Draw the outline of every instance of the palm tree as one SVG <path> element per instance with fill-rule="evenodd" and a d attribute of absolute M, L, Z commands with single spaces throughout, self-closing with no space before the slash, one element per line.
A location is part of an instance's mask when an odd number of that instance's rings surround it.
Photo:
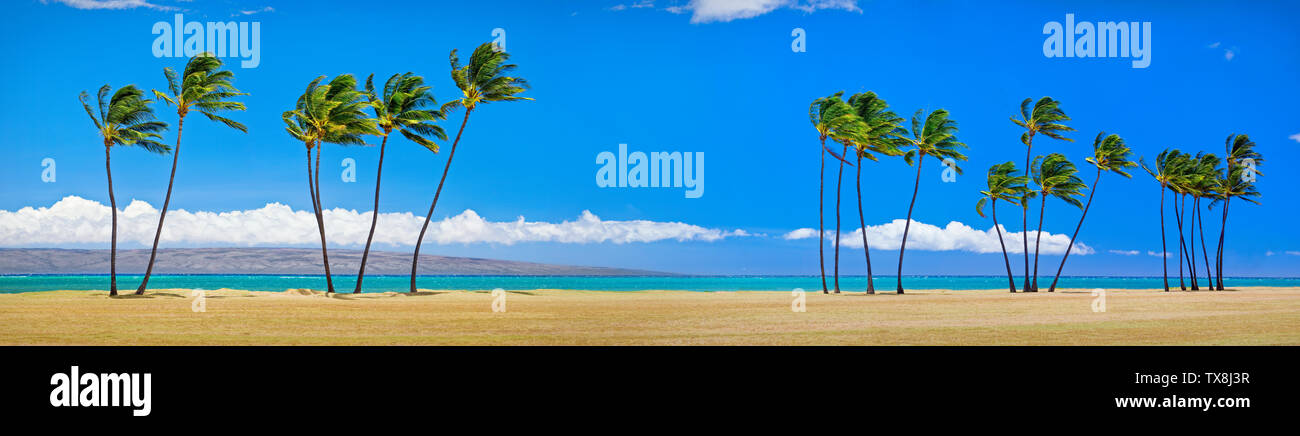
<path fill-rule="evenodd" d="M 282 118 L 286 125 L 286 131 L 293 137 L 306 145 L 309 190 L 321 240 L 322 254 L 328 293 L 334 292 L 327 248 L 319 176 L 321 148 L 325 142 L 343 145 L 365 145 L 363 134 L 379 135 L 374 120 L 367 118 L 363 108 L 369 106 L 365 95 L 357 90 L 355 77 L 343 73 L 324 85 L 319 84 L 326 76 L 321 76 L 310 82 L 305 91 L 298 99 L 294 109 L 283 113 Z M 314 147 L 316 151 L 314 176 L 311 152 Z"/>
<path fill-rule="evenodd" d="M 1115 134 L 1107 135 L 1101 131 L 1094 140 L 1094 155 L 1085 159 L 1097 168 L 1097 173 L 1082 214 L 1078 223 L 1053 281 L 1049 288 L 1049 292 L 1054 292 L 1063 268 L 1088 212 L 1103 172 L 1113 172 L 1127 178 L 1132 178 L 1125 170 L 1137 166 L 1137 164 L 1129 160 L 1131 151 L 1120 136 Z"/>
<path fill-rule="evenodd" d="M 1031 165 L 1032 145 L 1034 138 L 1039 132 L 1050 138 L 1072 142 L 1072 139 L 1062 136 L 1062 132 L 1075 130 L 1061 123 L 1070 119 L 1059 107 L 1059 102 L 1045 95 L 1031 106 L 1032 98 L 1027 98 L 1022 101 L 1020 109 L 1021 119 L 1010 118 L 1013 123 L 1026 130 L 1021 137 L 1021 141 L 1026 147 L 1026 155 L 1025 164 L 1028 169 Z M 1027 220 L 1028 206 L 1027 201 L 1022 211 L 1022 240 L 1024 252 L 1025 268 L 1025 277 L 1024 292 L 1037 292 L 1037 288 L 1030 285 L 1027 238 L 1028 230 Z"/>
<path fill-rule="evenodd" d="M 1036 159 L 1032 168 L 1032 178 L 1038 190 L 1036 195 L 1040 197 L 1040 210 L 1038 227 L 1036 236 L 1032 288 L 1037 290 L 1038 266 L 1042 228 L 1045 212 L 1045 205 L 1048 197 L 1055 197 L 1069 204 L 1082 209 L 1084 205 L 1075 197 L 1082 196 L 1081 190 L 1088 188 L 1077 175 L 1077 167 L 1063 155 L 1059 153 L 1052 153 L 1045 157 L 1041 156 Z"/>
<path fill-rule="evenodd" d="M 1193 197 L 1193 206 L 1192 221 L 1190 225 L 1195 226 L 1193 236 L 1199 236 L 1208 289 L 1214 290 L 1214 277 L 1211 271 L 1203 228 L 1203 212 L 1200 206 L 1202 198 L 1213 198 L 1216 194 L 1221 171 L 1219 167 L 1220 159 L 1213 154 L 1201 154 L 1195 169 L 1195 181 L 1189 188 Z M 1195 245 L 1193 241 L 1192 252 L 1192 258 L 1195 259 L 1194 252 Z"/>
<path fill-rule="evenodd" d="M 1221 200 L 1223 201 L 1223 209 L 1220 235 L 1216 257 L 1217 281 L 1216 290 L 1224 290 L 1223 281 L 1223 270 L 1224 238 L 1229 204 L 1232 197 L 1239 196 L 1244 198 L 1259 196 L 1253 185 L 1254 177 L 1264 174 L 1253 168 L 1246 170 L 1251 172 L 1248 176 L 1245 172 L 1235 173 L 1244 178 L 1234 181 L 1234 164 L 1240 165 L 1243 160 L 1251 159 L 1257 167 L 1264 162 L 1262 155 L 1254 150 L 1255 143 L 1245 134 L 1230 134 L 1225 141 L 1225 158 L 1226 171 L 1222 174 L 1228 178 L 1219 181 L 1220 192 L 1216 199 L 1211 202 L 1211 207 Z M 1243 195 L 1248 192 L 1254 192 L 1254 195 Z M 1259 204 L 1251 200 L 1246 201 Z"/>
<path fill-rule="evenodd" d="M 918 110 L 911 119 L 912 126 L 911 137 L 905 139 L 912 148 L 903 155 L 904 161 L 911 166 L 915 160 L 917 173 L 914 185 L 914 191 L 910 202 L 902 241 L 901 241 L 897 275 L 897 294 L 904 294 L 901 277 L 906 244 L 913 210 L 918 191 L 922 165 L 925 156 L 931 155 L 943 160 L 964 161 L 968 158 L 959 152 L 959 148 L 967 148 L 966 144 L 959 142 L 955 135 L 958 129 L 956 122 L 948 118 L 949 114 L 945 109 L 939 109 L 929 114 L 922 125 L 922 116 L 925 110 Z M 951 166 L 959 175 L 963 172 L 955 163 Z"/>
<path fill-rule="evenodd" d="M 853 112 L 852 107 L 842 100 L 842 91 L 826 97 L 819 98 L 813 101 L 809 108 L 810 121 L 818 133 L 821 150 L 821 160 L 819 176 L 819 261 L 824 294 L 829 293 L 825 275 L 824 258 L 825 233 L 824 226 L 824 178 L 825 154 L 828 153 L 844 163 L 845 159 L 826 146 L 826 139 L 846 143 L 858 132 L 863 128 L 862 122 Z"/>
<path fill-rule="evenodd" d="M 843 149 L 839 156 L 839 166 L 837 176 L 835 210 L 835 234 L 833 264 L 833 281 L 834 293 L 840 293 L 839 278 L 839 265 L 838 261 L 839 257 L 841 220 L 841 201 L 843 170 L 844 165 L 847 163 L 848 150 L 853 141 L 847 140 L 841 141 Z M 857 128 L 862 128 L 860 121 L 859 121 Z M 860 174 L 860 165 L 858 171 Z"/>
<path fill-rule="evenodd" d="M 872 161 L 879 161 L 875 154 L 887 156 L 896 156 L 900 154 L 899 146 L 903 144 L 903 138 L 908 132 L 900 126 L 904 119 L 888 109 L 888 103 L 873 92 L 869 92 L 852 95 L 847 102 L 861 122 L 852 142 L 857 153 L 856 180 L 859 216 L 867 267 L 867 294 L 875 294 L 873 273 L 863 211 L 861 180 L 862 159 L 866 158 Z"/>
<path fill-rule="evenodd" d="M 1007 272 L 1010 292 L 1015 294 L 1016 288 L 1007 251 L 1004 243 L 1000 225 L 997 221 L 996 214 L 996 206 L 998 199 L 1014 204 L 1024 204 L 1028 198 L 1027 194 L 1032 194 L 1027 187 L 1028 177 L 1021 175 L 1016 175 L 1018 171 L 1013 162 L 1009 161 L 989 168 L 987 175 L 987 190 L 981 191 L 982 197 L 977 201 L 976 208 L 977 212 L 981 217 L 985 216 L 983 210 L 985 204 L 989 203 L 991 207 L 991 213 L 995 229 L 998 235 Z"/>
<path fill-rule="evenodd" d="M 429 136 L 445 141 L 447 136 L 443 128 L 433 123 L 446 118 L 440 109 L 436 109 L 437 103 L 431 91 L 432 87 L 424 85 L 423 78 L 408 72 L 404 74 L 395 74 L 388 79 L 380 93 L 375 92 L 372 73 L 367 79 L 365 89 L 375 115 L 375 120 L 382 135 L 376 179 L 374 206 L 371 225 L 363 252 L 354 293 L 360 293 L 369 251 L 377 223 L 382 167 L 388 137 L 395 129 L 405 137 L 435 153 L 439 150 L 438 144 L 425 137 Z"/>
<path fill-rule="evenodd" d="M 1221 180 L 1218 189 L 1219 195 L 1209 205 L 1211 209 L 1219 202 L 1223 202 L 1225 220 L 1222 225 L 1226 227 L 1227 210 L 1231 199 L 1237 198 L 1256 205 L 1260 203 L 1254 199 L 1261 196 L 1253 182 L 1249 181 L 1252 176 L 1248 175 L 1249 168 L 1239 166 L 1234 168 L 1226 178 Z M 1223 238 L 1222 232 L 1218 259 L 1219 269 L 1217 289 L 1223 290 Z"/>
<path fill-rule="evenodd" d="M 508 75 L 516 69 L 517 65 L 507 63 L 510 57 L 508 53 L 491 43 L 483 43 L 475 49 L 466 65 L 461 66 L 456 49 L 452 50 L 450 54 L 451 77 L 456 85 L 462 92 L 462 98 L 444 104 L 441 110 L 444 114 L 459 107 L 465 108 L 464 117 L 452 146 L 443 172 L 430 207 L 415 246 L 411 272 L 410 293 L 416 292 L 416 278 L 420 246 L 439 198 L 458 144 L 470 115 L 479 105 L 495 102 L 529 100 L 533 99 L 516 95 L 528 89 L 528 84 L 525 79 Z"/>
<path fill-rule="evenodd" d="M 1175 161 L 1173 176 L 1168 188 L 1175 194 L 1173 200 L 1176 223 L 1179 234 L 1179 272 L 1180 290 L 1187 290 L 1186 284 L 1183 279 L 1183 266 L 1185 261 L 1190 267 L 1190 261 L 1186 256 L 1187 250 L 1183 224 L 1183 215 L 1185 208 L 1183 200 L 1188 191 L 1188 187 L 1193 183 L 1195 162 L 1189 154 L 1180 153 L 1169 158 Z M 1195 273 L 1194 268 L 1191 272 L 1193 290 L 1198 290 L 1195 279 Z"/>
<path fill-rule="evenodd" d="M 1154 162 L 1154 167 L 1148 167 L 1143 160 L 1139 158 L 1139 165 L 1159 183 L 1161 195 L 1160 202 L 1160 222 L 1162 246 L 1161 254 L 1165 292 L 1170 291 L 1168 276 L 1167 248 L 1165 235 L 1164 200 L 1164 195 L 1172 181 L 1176 178 L 1179 171 L 1177 156 L 1181 153 L 1177 150 L 1166 149 L 1158 154 Z"/>
<path fill-rule="evenodd" d="M 158 141 L 162 136 L 158 133 L 167 129 L 167 124 L 156 120 L 151 104 L 152 100 L 145 99 L 143 91 L 132 85 L 123 86 L 109 97 L 111 89 L 110 85 L 105 85 L 97 92 L 98 117 L 87 102 L 88 95 L 84 90 L 80 93 L 79 100 L 103 140 L 111 213 L 110 285 L 109 296 L 117 296 L 115 259 L 116 259 L 117 212 L 112 182 L 110 151 L 113 146 L 137 146 L 151 153 L 164 154 L 171 150 L 168 146 Z"/>
<path fill-rule="evenodd" d="M 191 109 L 198 111 L 209 119 L 246 133 L 248 129 L 240 123 L 217 114 L 221 112 L 233 110 L 244 111 L 246 106 L 241 102 L 226 101 L 234 97 L 248 95 L 237 90 L 231 83 L 233 72 L 226 70 L 219 70 L 223 62 L 209 53 L 203 53 L 190 59 L 187 63 L 182 75 L 178 76 L 171 68 L 164 68 L 164 74 L 168 82 L 168 94 L 155 90 L 153 92 L 157 99 L 177 107 L 178 122 L 176 144 L 172 151 L 173 161 L 168 186 L 155 235 L 146 272 L 136 294 L 140 295 L 144 294 L 152 272 L 163 225 L 168 209 L 177 166 L 184 120 Z"/>

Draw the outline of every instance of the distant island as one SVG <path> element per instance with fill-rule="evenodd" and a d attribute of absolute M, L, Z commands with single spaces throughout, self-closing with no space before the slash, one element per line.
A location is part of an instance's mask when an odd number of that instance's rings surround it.
<path fill-rule="evenodd" d="M 154 270 L 155 274 L 322 274 L 321 255 L 319 249 L 299 248 L 176 248 L 160 249 Z M 641 270 L 600 267 L 560 265 L 476 258 L 421 255 L 419 269 L 420 275 L 526 275 L 637 276 L 671 276 L 676 274 Z M 109 249 L 0 248 L 0 274 L 107 274 L 109 270 Z M 384 275 L 409 275 L 411 270 L 411 253 L 372 251 L 367 262 L 367 274 Z M 119 274 L 143 274 L 150 253 L 147 249 L 118 250 L 117 267 Z M 336 274 L 355 274 L 360 262 L 361 250 L 330 250 L 331 266 Z"/>

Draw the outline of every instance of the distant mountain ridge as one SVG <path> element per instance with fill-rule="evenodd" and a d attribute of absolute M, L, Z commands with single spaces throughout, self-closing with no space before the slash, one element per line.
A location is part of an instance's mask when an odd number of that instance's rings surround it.
<path fill-rule="evenodd" d="M 324 274 L 320 250 L 303 248 L 175 248 L 159 250 L 153 274 Z M 641 270 L 601 267 L 560 265 L 476 258 L 421 255 L 418 273 L 422 275 L 573 275 L 596 276 L 671 276 L 676 274 Z M 109 249 L 0 248 L 0 274 L 107 274 L 109 270 Z M 367 262 L 366 275 L 410 275 L 411 255 L 407 253 L 379 251 L 371 251 Z M 147 249 L 118 250 L 117 274 L 134 275 L 143 274 L 150 253 Z M 361 250 L 330 249 L 331 268 L 335 275 L 355 274 L 360 264 Z"/>

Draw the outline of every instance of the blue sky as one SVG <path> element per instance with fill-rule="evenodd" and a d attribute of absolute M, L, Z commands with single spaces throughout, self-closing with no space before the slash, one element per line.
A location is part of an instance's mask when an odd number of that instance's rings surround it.
<path fill-rule="evenodd" d="M 101 144 L 75 97 L 104 84 L 164 88 L 162 67 L 182 68 L 185 59 L 153 57 L 151 27 L 182 12 L 186 21 L 259 21 L 260 66 L 244 69 L 228 58 L 249 109 L 232 116 L 250 127 L 245 135 L 197 117 L 188 117 L 171 210 L 219 212 L 254 211 L 276 202 L 298 212 L 309 210 L 302 146 L 285 133 L 279 116 L 317 75 L 424 74 L 441 103 L 459 96 L 448 75 L 447 54 L 454 47 L 466 52 L 504 28 L 507 47 L 536 102 L 490 104 L 472 114 L 434 220 L 457 216 L 468 210 L 487 222 L 556 224 L 524 233 L 560 232 L 570 236 L 533 239 L 479 232 L 426 239 L 426 253 L 718 274 L 810 274 L 818 272 L 814 239 L 786 239 L 793 230 L 817 227 L 818 145 L 806 113 L 811 100 L 838 91 L 876 91 L 900 114 L 945 108 L 959 124 L 970 159 L 955 183 L 942 183 L 937 162 L 926 161 L 914 220 L 943 227 L 954 220 L 983 233 L 993 225 L 973 210 L 990 164 L 1025 159 L 1019 129 L 1008 120 L 1023 98 L 1051 95 L 1072 118 L 1074 143 L 1037 139 L 1034 153 L 1063 152 L 1080 166 L 1090 185 L 1093 169 L 1083 161 L 1098 130 L 1122 135 L 1136 154 L 1151 158 L 1165 147 L 1220 153 L 1229 133 L 1249 133 L 1268 160 L 1259 183 L 1263 206 L 1234 204 L 1228 230 L 1227 271 L 1233 275 L 1294 276 L 1300 263 L 1300 239 L 1290 225 L 1300 203 L 1289 171 L 1300 152 L 1300 122 L 1291 103 L 1299 97 L 1300 41 L 1295 30 L 1300 6 L 1287 2 L 1016 2 L 994 5 L 960 2 L 785 1 L 719 2 L 412 2 L 122 1 L 17 1 L 0 47 L 11 66 L 0 72 L 0 87 L 9 103 L 0 107 L 7 145 L 0 166 L 0 221 L 11 246 L 105 247 L 107 238 L 78 236 L 49 214 L 21 228 L 20 208 L 48 208 L 71 195 L 107 205 Z M 1160 273 L 1158 213 L 1159 187 L 1139 169 L 1131 180 L 1105 175 L 1079 240 L 1095 253 L 1071 257 L 1066 274 L 1149 275 Z M 624 142 L 631 151 L 704 152 L 706 195 L 687 199 L 681 189 L 622 189 L 597 187 L 595 156 Z M 1129 59 L 1048 58 L 1043 55 L 1044 23 L 1064 20 L 1069 12 L 1079 21 L 1152 22 L 1151 65 L 1133 69 Z M 424 215 L 446 157 L 394 136 L 385 161 L 381 213 Z M 325 147 L 322 189 L 326 207 L 367 214 L 371 207 L 377 147 Z M 865 218 L 869 227 L 905 217 L 915 169 L 894 157 L 864 167 Z M 132 149 L 113 150 L 114 183 L 120 210 L 135 199 L 160 208 L 171 158 Z M 1002 274 L 1001 254 L 910 239 L 905 274 Z M 1070 234 L 1080 212 L 1060 202 L 1049 202 L 1044 232 Z M 845 168 L 843 231 L 858 229 L 851 168 Z M 897 250 L 872 250 L 877 273 L 893 273 Z M 863 273 L 861 249 L 844 247 L 842 271 Z M 827 226 L 833 227 L 834 165 L 827 165 Z M 248 240 L 221 243 L 178 237 L 164 246 L 247 245 Z M 1009 231 L 1020 232 L 1018 212 L 1004 205 L 999 216 Z M 340 160 L 356 160 L 357 182 L 342 182 Z M 57 180 L 43 183 L 41 161 L 56 159 Z M 805 29 L 807 52 L 791 51 L 794 28 Z M 1207 237 L 1219 231 L 1217 210 L 1205 215 Z M 175 111 L 159 106 L 160 119 L 175 124 Z M 375 248 L 408 251 L 409 241 Z M 581 226 L 584 210 L 602 221 Z M 460 113 L 442 124 L 454 133 Z M 312 245 L 301 243 L 252 242 L 258 245 Z M 1044 255 L 1045 264 L 1054 267 L 1059 256 Z"/>

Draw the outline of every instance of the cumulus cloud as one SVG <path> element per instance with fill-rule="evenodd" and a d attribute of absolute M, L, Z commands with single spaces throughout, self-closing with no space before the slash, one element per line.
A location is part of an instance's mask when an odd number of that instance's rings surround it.
<path fill-rule="evenodd" d="M 121 9 L 132 9 L 141 7 L 159 10 L 177 10 L 178 8 L 170 6 L 158 5 L 150 3 L 144 0 L 42 0 L 42 2 L 47 4 L 51 2 L 64 4 L 73 8 L 87 10 L 108 9 L 112 10 Z"/>
<path fill-rule="evenodd" d="M 1127 256 L 1132 256 L 1140 254 L 1140 250 L 1108 250 L 1109 253 L 1122 255 Z"/>
<path fill-rule="evenodd" d="M 665 8 L 669 13 L 684 13 L 691 10 L 691 23 L 727 22 L 733 20 L 751 18 L 768 13 L 781 8 L 789 8 L 811 13 L 817 10 L 834 9 L 856 12 L 861 12 L 856 0 L 691 0 L 687 5 Z"/>
<path fill-rule="evenodd" d="M 965 251 L 979 253 L 1000 253 L 1002 249 L 998 239 L 997 230 L 991 227 L 987 230 L 978 230 L 959 222 L 950 222 L 943 228 L 913 220 L 908 236 L 908 249 L 939 251 Z M 866 227 L 867 237 L 872 247 L 879 249 L 899 249 L 906 220 L 896 219 L 889 223 Z M 1063 254 L 1071 241 L 1068 235 L 1043 232 L 1040 251 L 1044 254 Z M 1008 253 L 1023 253 L 1023 233 L 1012 233 L 1000 226 Z M 840 236 L 841 245 L 856 248 L 862 247 L 862 228 Z M 801 228 L 788 233 L 782 238 L 789 239 L 817 238 L 817 229 Z M 1096 253 L 1093 249 L 1082 243 L 1076 243 L 1071 253 L 1078 255 L 1086 255 Z M 1034 238 L 1030 235 L 1030 250 L 1033 250 Z M 833 231 L 828 233 L 828 239 L 833 240 Z"/>
<path fill-rule="evenodd" d="M 750 235 L 742 230 L 713 229 L 684 223 L 637 220 L 622 221 L 604 220 L 586 210 L 575 220 L 555 223 L 524 220 L 522 216 L 513 221 L 495 222 L 486 220 L 470 209 L 458 214 L 430 224 L 424 241 L 439 244 L 460 244 L 483 243 L 510 245 L 523 242 L 588 243 L 631 243 L 665 241 L 713 241 Z M 308 245 L 320 242 L 314 214 L 278 203 L 271 203 L 259 209 L 219 212 L 175 210 L 169 211 L 162 237 L 164 243 L 249 246 L 262 245 Z M 57 244 L 103 244 L 110 239 L 111 208 L 98 202 L 70 195 L 49 207 L 25 207 L 16 211 L 0 211 L 0 246 L 35 246 Z M 335 208 L 324 211 L 328 239 L 333 245 L 363 246 L 370 227 L 371 213 Z M 151 244 L 159 211 L 147 202 L 134 200 L 118 213 L 118 243 Z M 374 243 L 391 246 L 411 246 L 419 233 L 424 217 L 406 213 L 380 213 Z"/>
<path fill-rule="evenodd" d="M 784 235 L 783 234 L 783 239 L 790 240 L 804 239 L 816 237 L 818 233 L 817 229 L 807 228 L 802 228 L 790 232 Z"/>

